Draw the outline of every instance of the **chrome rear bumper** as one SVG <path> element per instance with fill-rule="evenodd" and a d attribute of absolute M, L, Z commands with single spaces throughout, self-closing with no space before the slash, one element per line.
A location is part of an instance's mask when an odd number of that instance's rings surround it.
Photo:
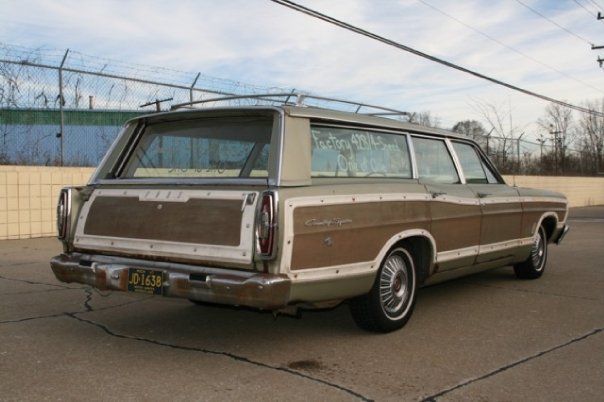
<path fill-rule="evenodd" d="M 552 240 L 556 245 L 560 244 L 567 234 L 570 229 L 568 225 L 564 225 L 564 226 L 557 234 Z"/>
<path fill-rule="evenodd" d="M 87 284 L 102 290 L 128 291 L 128 272 L 130 268 L 142 268 L 164 272 L 163 295 L 170 297 L 179 297 L 197 301 L 238 306 L 247 306 L 261 309 L 276 310 L 284 307 L 288 304 L 291 282 L 287 276 L 207 267 L 190 266 L 179 264 L 151 262 L 142 260 L 126 259 L 119 259 L 111 257 L 93 256 L 74 253 L 72 254 L 62 254 L 52 258 L 50 264 L 55 276 L 62 282 L 73 282 Z"/>

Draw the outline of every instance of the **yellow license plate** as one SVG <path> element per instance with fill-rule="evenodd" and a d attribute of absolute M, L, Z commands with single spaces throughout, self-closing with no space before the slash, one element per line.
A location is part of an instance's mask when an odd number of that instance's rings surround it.
<path fill-rule="evenodd" d="M 163 294 L 163 272 L 159 271 L 135 268 L 130 268 L 128 272 L 128 291 L 159 295 Z"/>

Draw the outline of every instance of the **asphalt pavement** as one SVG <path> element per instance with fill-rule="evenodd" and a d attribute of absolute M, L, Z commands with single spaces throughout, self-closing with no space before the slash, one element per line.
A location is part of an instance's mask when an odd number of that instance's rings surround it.
<path fill-rule="evenodd" d="M 511 268 L 503 268 L 419 290 L 415 314 L 403 330 L 381 335 L 364 332 L 356 327 L 345 304 L 331 310 L 304 312 L 301 319 L 278 317 L 256 311 L 200 306 L 182 300 L 126 293 L 101 292 L 82 285 L 60 283 L 54 278 L 47 260 L 61 251 L 59 241 L 50 238 L 0 242 L 0 400 L 179 401 L 261 400 L 266 401 L 430 400 L 447 401 L 602 401 L 604 397 L 604 206 L 571 210 L 571 231 L 561 246 L 551 246 L 545 276 L 534 281 L 516 280 Z"/>

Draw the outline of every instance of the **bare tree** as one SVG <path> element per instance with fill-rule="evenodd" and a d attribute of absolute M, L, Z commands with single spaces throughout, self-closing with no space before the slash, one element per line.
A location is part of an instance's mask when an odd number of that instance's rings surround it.
<path fill-rule="evenodd" d="M 417 113 L 412 113 L 409 119 L 409 122 L 423 126 L 430 127 L 440 127 L 440 119 L 429 111 L 424 111 Z"/>
<path fill-rule="evenodd" d="M 581 137 L 581 141 L 584 153 L 591 160 L 593 168 L 592 173 L 604 172 L 604 118 L 601 116 L 604 111 L 604 99 L 591 101 L 585 104 L 586 107 L 595 112 L 599 112 L 599 115 L 591 113 L 582 114 L 579 122 Z"/>
<path fill-rule="evenodd" d="M 520 130 L 513 124 L 513 118 L 511 109 L 511 105 L 504 102 L 498 105 L 486 102 L 476 101 L 476 100 L 471 103 L 472 108 L 485 120 L 492 135 L 487 140 L 487 152 L 496 162 L 501 171 L 505 172 L 510 170 L 513 166 L 509 166 L 508 155 L 513 153 L 513 141 L 517 134 Z"/>
<path fill-rule="evenodd" d="M 457 123 L 452 127 L 452 131 L 466 136 L 472 139 L 478 143 L 482 147 L 486 149 L 487 136 L 487 132 L 484 127 L 481 123 L 475 120 L 465 120 Z"/>
<path fill-rule="evenodd" d="M 545 116 L 537 120 L 537 124 L 546 136 L 551 136 L 550 140 L 552 141 L 553 147 L 555 169 L 555 173 L 561 173 L 565 171 L 568 147 L 574 141 L 574 125 L 572 111 L 558 104 L 550 103 L 545 110 Z"/>

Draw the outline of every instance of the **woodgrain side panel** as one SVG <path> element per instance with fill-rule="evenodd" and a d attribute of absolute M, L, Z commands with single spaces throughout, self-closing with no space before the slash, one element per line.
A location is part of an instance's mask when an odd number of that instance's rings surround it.
<path fill-rule="evenodd" d="M 481 209 L 479 205 L 467 205 L 445 202 L 431 202 L 432 222 L 432 226 L 431 231 L 436 241 L 438 252 L 442 252 L 469 247 L 476 246 L 480 243 L 481 215 Z"/>
<path fill-rule="evenodd" d="M 138 197 L 121 197 L 99 196 L 94 201 L 87 216 L 84 233 L 89 235 L 136 239 L 142 239 L 214 245 L 239 246 L 240 240 L 242 214 L 240 201 L 232 200 L 198 199 L 192 198 L 185 202 L 140 201 Z"/>
<path fill-rule="evenodd" d="M 559 202 L 533 201 L 526 201 L 522 203 L 523 212 L 522 225 L 522 237 L 529 237 L 533 235 L 537 225 L 544 213 L 548 212 L 552 212 L 556 214 L 558 222 L 562 222 L 565 221 L 567 208 L 565 203 Z"/>
<path fill-rule="evenodd" d="M 294 210 L 294 243 L 291 266 L 292 270 L 341 265 L 373 260 L 391 237 L 407 229 L 430 229 L 428 203 L 421 201 L 410 201 L 404 202 L 392 201 L 390 202 L 378 202 L 301 207 Z"/>
<path fill-rule="evenodd" d="M 488 203 L 483 205 L 483 218 L 481 232 L 481 245 L 504 242 L 521 238 L 522 212 L 521 202 L 496 203 Z"/>

